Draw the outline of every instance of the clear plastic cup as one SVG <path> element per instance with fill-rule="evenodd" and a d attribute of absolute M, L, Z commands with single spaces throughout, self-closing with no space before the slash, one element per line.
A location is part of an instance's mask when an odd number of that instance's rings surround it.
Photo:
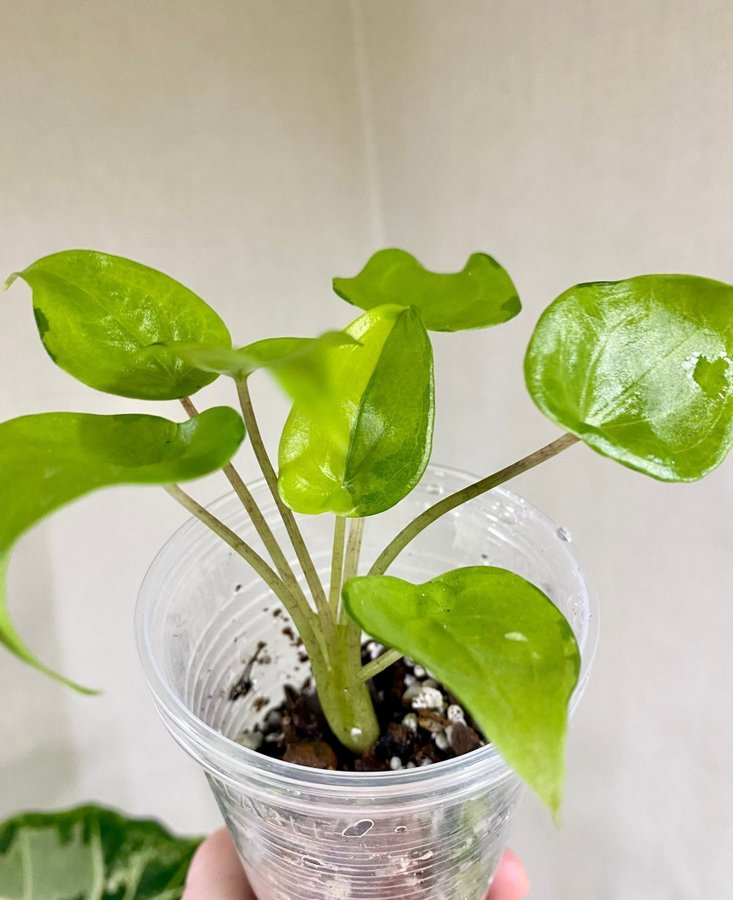
<path fill-rule="evenodd" d="M 317 770 L 275 760 L 234 742 L 234 737 L 261 722 L 265 709 L 280 702 L 284 684 L 302 682 L 309 673 L 274 597 L 231 549 L 197 520 L 192 520 L 176 532 L 155 559 L 143 583 L 136 615 L 136 629 L 143 668 L 159 712 L 175 739 L 204 769 L 259 900 L 395 900 L 480 900 L 504 849 L 509 823 L 520 793 L 520 782 L 492 745 L 440 764 L 388 773 L 358 773 Z M 577 704 L 588 678 L 597 635 L 597 612 L 569 542 L 569 535 L 523 499 L 504 489 L 497 489 L 435 522 L 404 550 L 389 572 L 419 583 L 452 568 L 483 563 L 501 566 L 519 573 L 546 592 L 570 621 L 580 645 L 583 665 L 571 707 Z M 396 508 L 366 521 L 362 573 L 402 525 L 435 501 L 475 480 L 471 475 L 431 466 L 416 490 Z M 330 560 L 333 520 L 326 516 L 301 518 L 302 529 L 319 571 L 326 573 Z M 236 496 L 227 495 L 212 506 L 212 511 L 255 546 L 259 543 Z M 266 643 L 251 671 L 254 687 L 248 696 L 231 701 L 228 694 L 261 641 Z M 284 532 L 265 484 L 252 490 L 283 545 Z"/>

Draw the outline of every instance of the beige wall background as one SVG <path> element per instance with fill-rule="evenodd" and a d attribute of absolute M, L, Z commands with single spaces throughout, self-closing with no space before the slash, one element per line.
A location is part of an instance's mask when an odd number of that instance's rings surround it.
<path fill-rule="evenodd" d="M 216 305 L 242 342 L 274 334 L 307 334 L 347 323 L 350 311 L 329 297 L 329 277 L 354 272 L 376 247 L 403 245 L 436 269 L 457 269 L 474 248 L 493 252 L 513 273 L 526 311 L 501 331 L 437 336 L 438 418 L 434 459 L 477 472 L 494 470 L 557 435 L 524 394 L 520 359 L 534 323 L 545 304 L 571 283 L 658 271 L 688 271 L 733 281 L 730 216 L 733 193 L 733 7 L 726 2 L 560 0 L 554 3 L 411 0 L 73 2 L 2 2 L 0 189 L 0 257 L 6 273 L 58 248 L 84 246 L 121 253 L 168 271 Z M 602 603 L 602 636 L 591 686 L 571 728 L 565 823 L 558 830 L 531 797 L 525 800 L 512 840 L 531 870 L 537 900 L 712 900 L 730 892 L 733 838 L 731 605 L 733 461 L 696 486 L 659 485 L 578 447 L 522 479 L 515 487 L 570 529 Z M 156 489 L 102 492 L 64 511 L 22 540 L 11 571 L 12 614 L 43 659 L 106 692 L 96 701 L 72 696 L 3 655 L 0 755 L 0 814 L 97 799 L 142 815 L 159 815 L 179 831 L 204 831 L 218 822 L 204 780 L 158 724 L 138 670 L 131 629 L 132 601 L 149 560 L 183 514 Z M 18 284 L 0 308 L 0 418 L 49 409 L 123 411 L 138 408 L 134 402 L 95 394 L 53 368 L 35 336 L 28 293 Z M 274 439 L 286 407 L 273 389 L 263 384 L 258 391 L 265 432 Z M 221 482 L 208 478 L 197 493 L 206 501 L 223 492 Z M 210 389 L 211 402 L 230 402 L 226 384 Z M 250 477 L 256 470 L 245 450 L 239 465 Z"/>

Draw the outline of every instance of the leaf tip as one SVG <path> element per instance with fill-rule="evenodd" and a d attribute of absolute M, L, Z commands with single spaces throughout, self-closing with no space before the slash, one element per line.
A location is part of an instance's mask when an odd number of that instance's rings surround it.
<path fill-rule="evenodd" d="M 91 688 L 72 682 L 67 682 L 70 687 L 77 692 L 85 696 L 95 697 L 103 695 L 103 690 Z"/>
<path fill-rule="evenodd" d="M 31 663 L 42 672 L 61 684 L 84 696 L 100 696 L 103 692 L 99 689 L 90 688 L 85 686 L 66 677 L 55 671 L 50 669 L 43 665 L 31 661 Z"/>
<path fill-rule="evenodd" d="M 19 270 L 10 274 L 4 282 L 2 286 L 3 291 L 7 291 L 12 285 L 22 274 Z"/>

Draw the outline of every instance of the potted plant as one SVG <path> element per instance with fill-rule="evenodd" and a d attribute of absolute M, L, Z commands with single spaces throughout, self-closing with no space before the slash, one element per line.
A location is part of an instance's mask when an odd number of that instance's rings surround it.
<path fill-rule="evenodd" d="M 539 408 L 566 431 L 557 441 L 481 480 L 443 469 L 429 470 L 434 404 L 431 332 L 498 326 L 521 311 L 515 287 L 504 269 L 486 254 L 474 253 L 460 273 L 431 273 L 403 250 L 376 253 L 356 277 L 334 279 L 334 292 L 363 311 L 348 327 L 313 338 L 277 338 L 234 349 L 228 328 L 203 300 L 161 272 L 125 259 L 89 251 L 66 251 L 42 258 L 14 276 L 29 284 L 40 337 L 56 365 L 96 389 L 143 400 L 180 400 L 189 418 L 180 424 L 156 416 L 53 413 L 21 417 L 0 425 L 0 559 L 39 518 L 88 491 L 116 483 L 157 483 L 196 517 L 160 553 L 144 584 L 136 620 L 142 660 L 157 705 L 176 739 L 203 764 L 259 898 L 479 897 L 498 859 L 522 777 L 556 813 L 560 805 L 567 715 L 587 676 L 595 635 L 592 603 L 562 530 L 500 485 L 580 441 L 637 471 L 668 482 L 697 480 L 721 462 L 731 446 L 731 286 L 693 276 L 661 275 L 579 285 L 559 296 L 539 319 L 524 360 L 527 386 Z M 294 401 L 280 440 L 277 472 L 259 432 L 248 381 L 260 368 L 270 372 Z M 222 468 L 234 494 L 205 510 L 178 484 Z M 191 397 L 221 374 L 233 380 L 242 413 L 222 406 L 199 412 Z M 262 483 L 246 486 L 230 461 L 246 434 L 263 472 Z M 43 670 L 14 629 L 1 603 L 0 638 L 10 650 Z"/>

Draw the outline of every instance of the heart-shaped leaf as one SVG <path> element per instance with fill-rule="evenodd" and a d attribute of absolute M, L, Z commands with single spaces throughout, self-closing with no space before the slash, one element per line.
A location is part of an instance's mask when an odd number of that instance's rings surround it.
<path fill-rule="evenodd" d="M 85 806 L 63 812 L 31 813 L 16 816 L 0 824 L 0 895 L 3 900 L 130 900 L 177 900 L 182 896 L 186 873 L 200 840 L 175 837 L 155 821 L 130 819 L 98 806 Z"/>
<path fill-rule="evenodd" d="M 423 324 L 415 311 L 390 305 L 369 310 L 345 330 L 358 344 L 330 348 L 325 356 L 329 393 L 323 397 L 323 405 L 329 409 L 327 424 L 319 417 L 295 405 L 284 427 L 279 449 L 279 489 L 283 500 L 297 512 L 315 514 L 330 511 L 340 515 L 361 517 L 376 514 L 394 505 L 414 487 L 427 465 L 431 449 L 434 406 L 432 348 Z"/>
<path fill-rule="evenodd" d="M 0 642 L 19 657 L 55 678 L 81 690 L 86 690 L 49 670 L 32 655 L 14 629 L 7 612 L 3 575 L 11 549 L 20 536 L 43 517 L 69 502 L 100 487 L 118 484 L 164 484 L 193 479 L 218 469 L 229 461 L 244 437 L 244 426 L 238 413 L 226 407 L 217 407 L 181 424 L 148 415 L 120 415 L 104 416 L 76 413 L 51 413 L 21 417 L 0 424 L 0 618 Z"/>
<path fill-rule="evenodd" d="M 555 813 L 559 807 L 562 793 L 567 707 L 579 674 L 580 658 L 572 628 L 547 596 L 522 577 L 501 568 L 482 566 L 454 570 L 418 586 L 391 576 L 366 576 L 347 581 L 343 594 L 348 612 L 368 634 L 418 661 L 461 700 L 484 732 L 508 762 Z"/>
<path fill-rule="evenodd" d="M 521 306 L 515 286 L 506 271 L 491 257 L 483 253 L 473 253 L 461 272 L 449 274 L 435 273 L 427 270 L 408 252 L 397 249 L 385 249 L 374 254 L 360 273 L 352 278 L 333 278 L 333 290 L 347 302 L 366 310 L 386 303 L 417 308 L 427 329 L 438 331 L 454 331 L 487 327 L 508 321 L 520 312 Z"/>
<path fill-rule="evenodd" d="M 70 250 L 44 257 L 8 279 L 8 284 L 19 276 L 32 287 L 34 312 L 40 336 L 47 351 L 57 365 L 82 382 L 98 390 L 129 397 L 151 400 L 175 399 L 192 394 L 215 379 L 216 375 L 192 367 L 161 350 L 154 356 L 139 352 L 151 344 L 175 341 L 209 343 L 230 348 L 231 340 L 225 324 L 213 310 L 194 293 L 167 275 L 128 259 L 92 251 Z"/>
<path fill-rule="evenodd" d="M 698 480 L 722 462 L 733 443 L 733 287 L 710 279 L 684 275 L 649 275 L 618 282 L 581 284 L 563 293 L 544 312 L 535 329 L 524 361 L 528 389 L 538 407 L 550 418 L 582 439 L 593 449 L 632 468 L 664 481 Z"/>

